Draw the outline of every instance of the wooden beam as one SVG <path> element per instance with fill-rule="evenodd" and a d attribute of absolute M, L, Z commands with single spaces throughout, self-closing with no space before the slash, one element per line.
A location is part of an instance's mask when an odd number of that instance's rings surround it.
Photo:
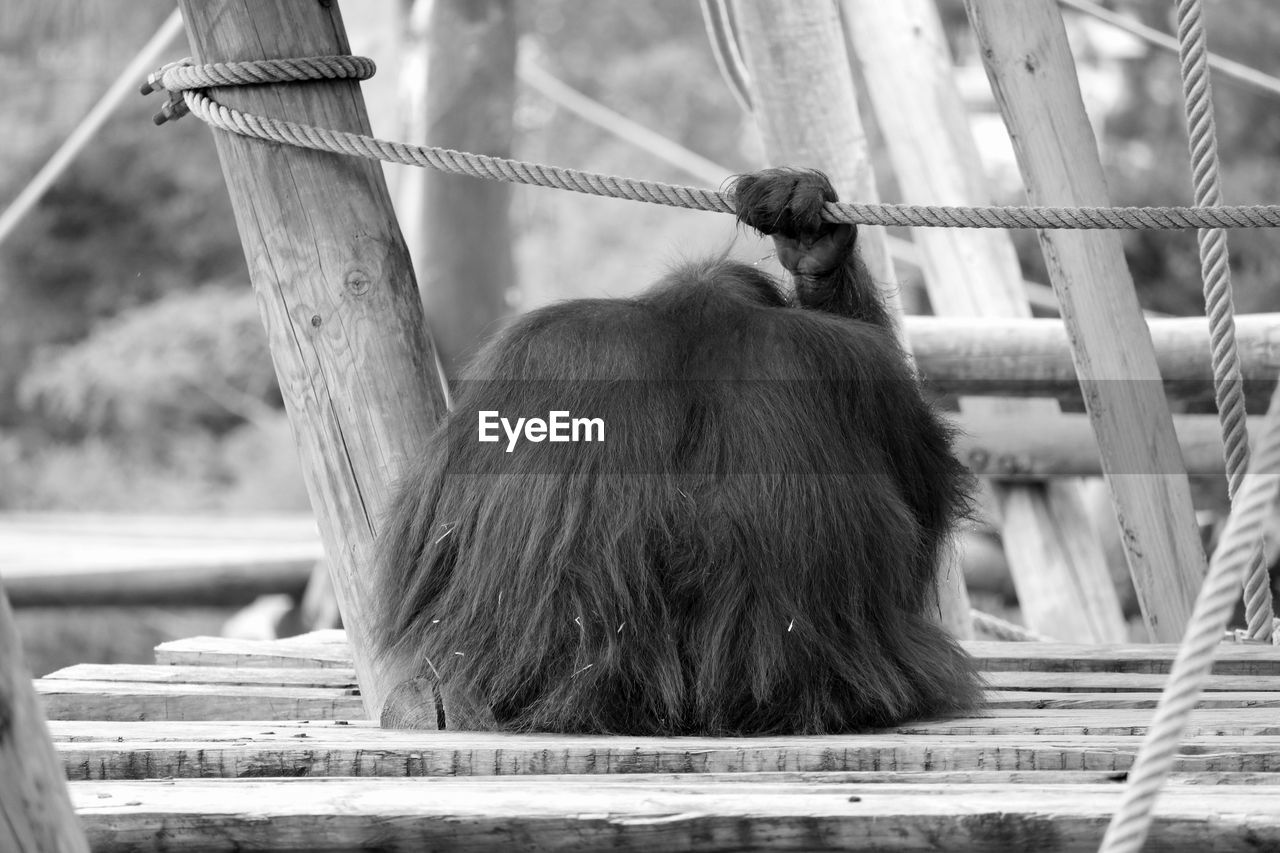
<path fill-rule="evenodd" d="M 0 586 L 0 769 L 0 850 L 10 853 L 87 853 L 89 848 L 69 798 L 62 765 L 53 748 L 44 715 L 37 701 L 23 657 L 20 637 L 4 590 Z"/>
<path fill-rule="evenodd" d="M 416 168 L 404 180 L 421 183 L 422 213 L 415 217 L 418 232 L 410 235 L 423 300 L 446 372 L 454 377 L 465 358 L 510 310 L 505 297 L 516 280 L 513 256 L 514 235 L 508 218 L 512 185 Z M 419 62 L 426 74 L 425 103 L 411 107 L 424 112 L 423 132 L 407 141 L 500 157 L 511 157 L 518 28 L 514 0 L 432 0 Z"/>
<path fill-rule="evenodd" d="M 1123 644 L 1104 646 L 1063 642 L 1027 643 L 988 641 L 969 641 L 962 643 L 981 671 L 1018 671 L 1149 673 L 1168 673 L 1179 648 L 1172 644 Z M 352 659 L 343 630 L 327 630 L 282 640 L 252 641 L 215 637 L 198 637 L 162 644 L 157 647 L 157 663 L 167 665 L 258 667 L 350 667 Z M 1267 644 L 1223 644 L 1216 649 L 1213 672 L 1217 674 L 1280 676 L 1280 650 Z"/>
<path fill-rule="evenodd" d="M 414 661 L 372 658 L 369 640 L 374 537 L 394 481 L 421 450 L 445 405 L 434 375 L 435 358 L 405 245 L 394 217 L 380 167 L 375 162 L 270 143 L 216 131 L 214 135 L 287 410 L 301 454 L 304 475 L 320 529 L 367 709 L 375 716 L 388 690 L 414 673 Z M 180 0 L 197 63 L 349 53 L 337 3 L 252 2 Z M 217 100 L 254 113 L 331 128 L 367 133 L 369 125 L 357 82 L 327 81 L 213 90 Z"/>
<path fill-rule="evenodd" d="M 1067 325 L 1057 319 L 985 319 L 978 321 L 957 318 L 907 317 L 906 330 L 922 377 L 939 393 L 1005 396 L 1039 396 L 1079 402 L 1083 399 L 1069 341 Z M 1213 378 L 1210 360 L 1207 321 L 1202 317 L 1148 320 L 1164 391 L 1173 401 L 1207 403 L 1213 401 Z M 1280 314 L 1238 315 L 1237 320 L 1238 341 L 1247 393 L 1259 400 L 1263 409 L 1280 370 Z M 1093 381 L 1123 384 L 1133 380 L 1118 375 Z"/>
<path fill-rule="evenodd" d="M 859 111 L 849 57 L 842 35 L 839 14 L 835 4 L 762 0 L 735 0 L 736 21 L 752 83 L 756 119 L 762 133 L 769 163 L 820 169 L 830 177 L 841 199 L 873 202 L 878 198 Z M 884 228 L 859 227 L 858 246 L 872 276 L 882 288 L 882 295 L 901 336 L 902 310 Z M 959 566 L 953 559 L 939 571 L 940 622 L 958 638 L 973 637 L 967 592 Z"/>
<path fill-rule="evenodd" d="M 1110 726 L 1120 733 L 1083 736 L 1019 731 L 991 734 L 1001 719 L 972 720 L 956 730 L 934 721 L 923 726 L 939 731 L 882 732 L 814 737 L 698 738 L 652 738 L 440 732 L 432 735 L 353 724 L 300 726 L 282 719 L 252 728 L 231 723 L 212 723 L 194 739 L 169 730 L 170 724 L 151 724 L 152 733 L 136 732 L 125 722 L 114 736 L 102 723 L 88 736 L 89 723 L 77 724 L 80 739 L 58 745 L 70 779 L 128 779 L 145 772 L 150 778 L 323 777 L 520 777 L 566 774 L 591 777 L 602 783 L 622 775 L 638 773 L 680 773 L 684 774 L 841 771 L 862 772 L 878 769 L 993 770 L 1036 772 L 1039 768 L 1124 771 L 1131 766 L 1143 739 L 1133 731 L 1144 728 L 1152 712 L 1118 709 L 1133 720 L 1124 732 L 1122 720 L 1113 718 Z M 1274 709 L 1246 710 L 1255 721 L 1248 734 L 1228 736 L 1212 730 L 1212 721 L 1231 720 L 1240 709 L 1206 708 L 1197 710 L 1197 725 L 1208 734 L 1186 736 L 1177 771 L 1275 772 L 1271 763 L 1280 757 L 1280 737 L 1268 735 L 1261 717 Z M 1074 718 L 1083 722 L 1104 709 L 1080 709 Z M 999 711 L 1029 717 L 1024 708 Z M 556 780 L 544 780 L 544 786 L 554 790 Z"/>
<path fill-rule="evenodd" d="M 951 205 L 990 204 L 991 195 L 958 88 L 943 28 L 934 0 L 843 0 L 845 32 L 852 42 L 903 196 Z M 1128 631 L 1099 537 L 1087 513 L 1079 484 L 1069 480 L 1025 484 L 992 483 L 992 493 L 999 507 L 1002 541 L 1023 616 L 1028 626 L 1047 635 L 1097 642 L 1118 642 L 1127 639 Z M 912 236 L 923 251 L 925 283 L 936 314 L 969 317 L 1031 317 L 1014 246 L 1005 230 L 917 229 Z M 960 398 L 961 412 L 1018 421 L 1055 415 L 1059 408 L 1055 400 L 1019 400 L 992 398 Z"/>
<path fill-rule="evenodd" d="M 1153 639 L 1172 642 L 1181 637 L 1207 567 L 1184 470 L 1153 347 L 1116 231 L 1040 231 L 1049 274 L 1073 343 L 1073 359 L 1087 392 L 1085 399 L 1116 508 L 1128 563 L 1146 625 Z M 987 73 L 1009 130 L 1031 202 L 1040 205 L 1106 205 L 1110 203 L 1093 133 L 1083 103 L 1061 15 L 1054 0 L 964 0 L 977 36 Z M 1138 470 L 1159 470 L 1159 476 L 1125 476 Z M 1120 377 L 1133 380 L 1122 384 L 1091 381 Z"/>
<path fill-rule="evenodd" d="M 1089 416 L 1067 414 L 1050 418 L 1019 421 L 1000 416 L 961 416 L 957 422 L 961 432 L 957 442 L 957 455 L 975 474 L 1002 479 L 1040 479 L 1058 477 L 1101 476 L 1105 470 Z M 1160 459 L 1134 459 L 1134 467 L 1110 469 L 1117 475 L 1173 476 L 1177 471 L 1200 477 L 1225 477 L 1220 426 L 1215 415 L 1179 415 L 1172 419 L 1180 453 L 1179 467 L 1173 471 L 1160 465 Z M 1256 440 L 1261 434 L 1263 418 L 1259 416 L 1248 420 L 1251 438 Z"/>
<path fill-rule="evenodd" d="M 498 848 L 645 851 L 802 850 L 946 850 L 964 853 L 1011 850 L 1063 853 L 1096 849 L 1118 795 L 1116 781 L 1080 785 L 958 784 L 861 784 L 836 778 L 735 783 L 735 777 L 656 778 L 640 776 L 539 779 L 180 780 L 163 784 L 143 782 L 86 782 L 73 785 L 74 801 L 86 811 L 86 824 L 97 853 L 244 849 L 286 851 L 357 850 L 370 848 L 490 851 Z M 1270 849 L 1280 842 L 1280 801 L 1274 787 L 1227 786 L 1217 792 L 1201 783 L 1166 788 L 1156 808 L 1149 849 L 1178 853 L 1236 849 Z"/>

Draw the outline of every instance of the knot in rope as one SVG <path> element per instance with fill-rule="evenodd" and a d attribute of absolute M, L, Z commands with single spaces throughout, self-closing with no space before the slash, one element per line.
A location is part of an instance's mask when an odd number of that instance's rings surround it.
<path fill-rule="evenodd" d="M 376 72 L 376 65 L 372 59 L 359 56 L 327 55 L 311 57 L 257 60 L 196 65 L 190 57 L 165 65 L 148 77 L 140 90 L 144 96 L 161 89 L 169 93 L 169 101 L 153 119 L 157 125 L 180 118 L 191 110 L 186 95 L 214 87 L 254 85 L 322 80 L 350 79 L 359 81 L 371 78 Z"/>

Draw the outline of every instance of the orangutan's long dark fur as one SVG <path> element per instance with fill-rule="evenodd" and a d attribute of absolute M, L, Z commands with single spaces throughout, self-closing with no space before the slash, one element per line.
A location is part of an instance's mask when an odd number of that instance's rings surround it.
<path fill-rule="evenodd" d="M 741 219 L 804 253 L 814 240 L 843 241 L 835 268 L 799 278 L 796 305 L 776 280 L 752 267 L 721 260 L 683 267 L 637 299 L 571 301 L 524 315 L 488 344 L 464 376 L 452 414 L 401 489 L 380 541 L 380 649 L 408 646 L 421 660 L 421 671 L 492 705 L 498 724 L 513 730 L 655 734 L 817 733 L 850 731 L 966 709 L 977 701 L 979 681 L 965 652 L 926 617 L 940 555 L 954 524 L 966 509 L 969 477 L 951 453 L 951 431 L 922 398 L 875 288 L 853 250 L 853 231 L 820 222 L 821 203 L 836 197 L 821 174 L 773 170 L 740 178 L 734 188 Z M 478 410 L 544 418 L 551 409 L 605 420 L 604 444 L 480 444 L 476 439 Z"/>

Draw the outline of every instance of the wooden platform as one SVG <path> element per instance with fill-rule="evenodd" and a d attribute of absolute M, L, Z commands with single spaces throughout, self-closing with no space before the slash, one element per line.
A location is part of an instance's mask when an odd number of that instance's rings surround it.
<path fill-rule="evenodd" d="M 156 666 L 74 666 L 36 682 L 94 851 L 614 849 L 618 850 L 826 850 L 1085 851 L 1095 849 L 1141 741 L 1174 652 L 1169 646 L 1090 647 L 1059 644 L 970 643 L 989 679 L 988 706 L 979 717 L 918 723 L 854 736 L 731 739 L 603 737 L 384 731 L 361 719 L 362 709 L 342 631 L 266 643 L 197 637 L 160 646 Z M 1280 850 L 1280 650 L 1268 646 L 1223 645 L 1215 673 L 1181 749 L 1148 846 L 1152 850 Z"/>

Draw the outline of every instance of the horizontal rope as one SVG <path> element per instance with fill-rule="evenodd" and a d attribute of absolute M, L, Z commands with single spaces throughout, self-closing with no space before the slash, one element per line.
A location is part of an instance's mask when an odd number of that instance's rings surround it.
<path fill-rule="evenodd" d="M 382 140 L 362 134 L 331 130 L 243 112 L 215 101 L 203 90 L 219 86 L 276 83 L 324 79 L 366 79 L 375 70 L 372 62 L 362 57 L 326 56 L 293 59 L 190 65 L 188 61 L 168 68 L 158 75 L 160 86 L 171 92 L 181 92 L 191 112 L 213 127 L 253 138 L 405 165 L 430 167 L 443 172 L 690 209 L 734 213 L 732 192 L 620 177 L 428 146 Z M 1126 229 L 1254 228 L 1280 226 L 1280 205 L 1192 207 L 1055 207 L 999 206 L 972 207 L 829 202 L 824 211 L 827 221 L 864 225 L 965 228 Z"/>

